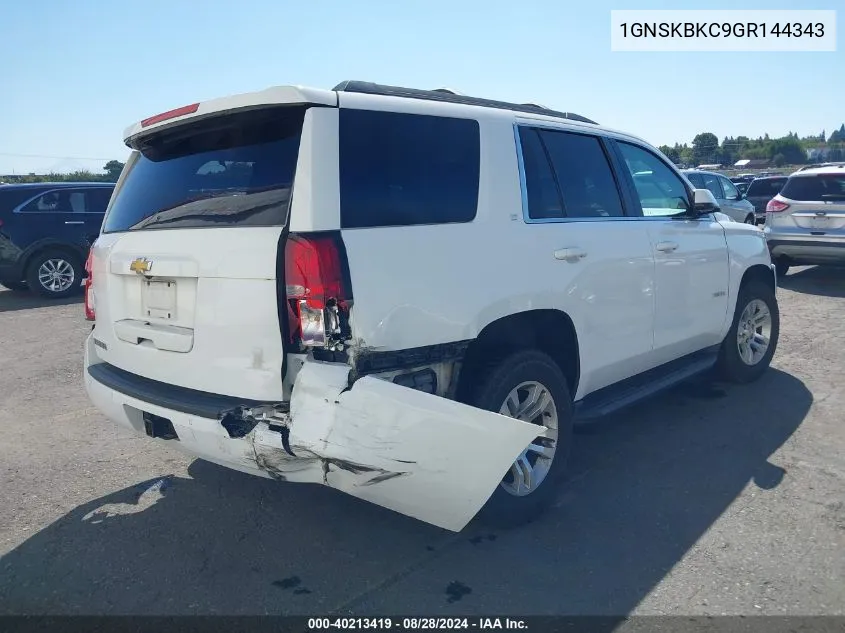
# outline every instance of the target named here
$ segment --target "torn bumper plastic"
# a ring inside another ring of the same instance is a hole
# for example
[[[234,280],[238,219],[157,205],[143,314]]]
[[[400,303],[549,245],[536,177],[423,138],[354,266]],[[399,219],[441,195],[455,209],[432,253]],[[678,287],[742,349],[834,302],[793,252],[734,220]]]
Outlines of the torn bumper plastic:
[[[277,413],[272,421],[259,421],[241,437],[232,437],[219,419],[203,418],[159,407],[122,394],[94,380],[87,371],[89,352],[86,345],[86,388],[94,404],[113,422],[144,435],[144,413],[170,420],[179,440],[171,444],[193,455],[240,471],[291,482],[316,483],[335,488],[356,497],[449,530],[460,531],[473,518],[489,498],[514,460],[538,434],[534,425],[367,376],[347,388],[348,366],[307,360],[297,376],[288,413]]]

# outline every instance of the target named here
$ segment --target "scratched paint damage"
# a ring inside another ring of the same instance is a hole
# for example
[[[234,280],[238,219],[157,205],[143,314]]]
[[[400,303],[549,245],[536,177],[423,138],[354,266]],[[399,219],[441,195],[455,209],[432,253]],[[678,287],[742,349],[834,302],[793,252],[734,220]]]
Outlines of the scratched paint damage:
[[[258,420],[243,440],[249,444],[256,466],[273,478],[286,481],[316,483],[335,488],[356,497],[449,530],[460,531],[477,514],[521,451],[537,436],[537,426],[395,384],[372,376],[359,377],[349,388],[349,366],[307,360],[296,377],[289,412],[277,412],[272,421]]]

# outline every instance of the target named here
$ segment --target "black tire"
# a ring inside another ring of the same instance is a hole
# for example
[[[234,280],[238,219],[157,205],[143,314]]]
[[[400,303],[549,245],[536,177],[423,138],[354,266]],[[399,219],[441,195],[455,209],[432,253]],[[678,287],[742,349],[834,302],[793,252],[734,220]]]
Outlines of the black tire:
[[[774,261],[776,269],[776,274],[778,279],[785,277],[790,267],[790,265],[788,261],[782,258],[779,258]]]
[[[74,295],[82,291],[81,285],[84,275],[84,269],[78,257],[65,251],[52,249],[40,253],[34,256],[29,263],[27,269],[27,284],[32,292],[42,297],[58,299]],[[59,261],[66,262],[72,271],[73,279],[68,287],[53,290],[47,285],[42,284],[39,278],[39,273],[41,266],[50,261]]]
[[[749,214],[745,219],[744,223],[749,224],[755,227],[757,223],[755,215],[751,214]]]
[[[779,336],[779,309],[773,290],[765,283],[758,281],[751,281],[741,287],[739,294],[731,327],[722,344],[717,363],[718,374],[721,378],[731,382],[740,383],[747,383],[758,379],[767,369],[776,350]],[[769,338],[769,345],[761,359],[754,364],[748,364],[741,358],[739,349],[738,336],[740,325],[740,320],[746,307],[754,300],[761,300],[768,308],[771,319],[771,332]]]
[[[26,282],[0,281],[0,286],[7,288],[9,290],[17,292],[24,292],[28,290],[28,286]]]
[[[566,465],[572,439],[572,427],[573,421],[572,402],[566,379],[559,367],[547,354],[534,350],[526,350],[512,354],[497,363],[480,376],[471,394],[469,404],[485,410],[498,412],[512,390],[524,382],[534,381],[546,388],[554,403],[558,418],[558,434],[556,450],[547,474],[534,491],[522,496],[511,494],[502,485],[498,486],[478,516],[483,522],[496,527],[514,527],[532,521],[548,508],[555,499],[559,484],[566,470]],[[503,473],[503,481],[512,477],[509,473]]]

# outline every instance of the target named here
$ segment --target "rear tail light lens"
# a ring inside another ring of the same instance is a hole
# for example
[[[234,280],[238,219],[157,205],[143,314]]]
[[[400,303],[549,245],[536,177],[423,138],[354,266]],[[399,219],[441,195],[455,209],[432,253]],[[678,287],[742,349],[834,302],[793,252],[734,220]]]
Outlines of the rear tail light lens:
[[[337,237],[333,235],[292,235],[287,239],[285,247],[285,268],[284,275],[291,341],[305,346],[342,349],[342,336],[351,299],[351,294],[345,274],[346,266],[345,258]]]
[[[777,213],[782,212],[789,208],[789,204],[788,204],[776,199],[772,199],[767,203],[766,212],[769,213]]]
[[[92,276],[92,265],[93,251],[90,251],[85,265],[86,277],[84,281],[84,299],[85,319],[91,321],[95,321],[95,313],[94,300],[92,288],[93,277]]]

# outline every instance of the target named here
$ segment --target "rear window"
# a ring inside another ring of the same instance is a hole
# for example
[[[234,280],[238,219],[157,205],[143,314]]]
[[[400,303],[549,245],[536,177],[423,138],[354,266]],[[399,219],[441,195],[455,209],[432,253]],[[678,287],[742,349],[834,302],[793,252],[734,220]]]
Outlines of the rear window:
[[[477,120],[349,109],[340,109],[339,157],[341,216],[341,228],[351,228],[468,222],[475,218],[478,201],[480,162],[480,132]]]
[[[288,106],[255,110],[215,117],[163,131],[141,141],[136,148],[141,154],[130,165],[124,181],[118,189],[103,226],[105,233],[149,229],[261,226],[284,225],[286,219],[298,153],[305,108]]]
[[[845,174],[828,174],[797,176],[790,177],[780,193],[788,199],[800,201],[819,201],[828,200],[845,201]]]
[[[768,196],[773,197],[778,194],[785,183],[787,179],[785,178],[778,178],[776,179],[765,179],[752,181],[748,188],[747,193],[748,197],[755,196]]]

